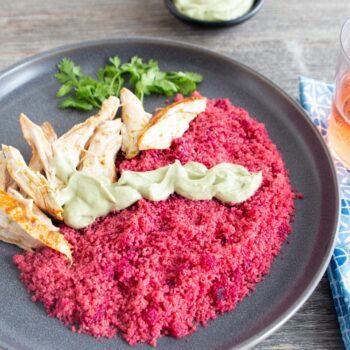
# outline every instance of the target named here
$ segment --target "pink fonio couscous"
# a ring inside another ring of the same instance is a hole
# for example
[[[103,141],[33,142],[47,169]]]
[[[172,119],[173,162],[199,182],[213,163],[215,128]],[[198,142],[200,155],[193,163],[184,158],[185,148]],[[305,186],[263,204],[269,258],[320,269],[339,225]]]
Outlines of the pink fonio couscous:
[[[189,129],[182,138],[174,140],[170,149],[146,151],[131,160],[117,159],[117,165],[120,170],[127,169],[140,171],[151,170],[178,160],[184,164],[190,161],[198,161],[210,167],[222,162],[230,162],[243,165],[251,171],[263,171],[263,183],[255,195],[240,205],[225,205],[216,200],[202,201],[192,201],[173,195],[168,200],[160,202],[140,201],[128,209],[112,213],[79,232],[62,224],[61,230],[72,246],[74,261],[71,266],[64,256],[48,248],[44,248],[35,253],[28,252],[14,257],[14,263],[19,267],[21,279],[32,296],[32,301],[41,301],[49,315],[57,318],[77,332],[87,333],[97,337],[112,337],[119,333],[132,345],[143,342],[155,345],[158,338],[164,335],[183,337],[195,331],[199,325],[204,325],[219,314],[234,309],[238,303],[252,291],[254,287],[268,272],[271,264],[291,230],[290,222],[294,211],[294,195],[288,177],[288,173],[277,149],[270,139],[264,126],[251,118],[245,110],[234,106],[227,100],[210,100],[206,110],[192,122]]]

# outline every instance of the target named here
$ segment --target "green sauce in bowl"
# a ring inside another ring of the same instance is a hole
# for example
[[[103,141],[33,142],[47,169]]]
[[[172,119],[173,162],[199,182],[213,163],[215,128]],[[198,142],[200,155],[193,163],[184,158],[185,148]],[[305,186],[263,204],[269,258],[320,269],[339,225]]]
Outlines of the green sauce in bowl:
[[[197,20],[217,22],[218,21],[226,21],[235,19],[244,15],[249,12],[252,7],[254,3],[254,0],[174,0],[174,4],[179,12],[187,16]]]

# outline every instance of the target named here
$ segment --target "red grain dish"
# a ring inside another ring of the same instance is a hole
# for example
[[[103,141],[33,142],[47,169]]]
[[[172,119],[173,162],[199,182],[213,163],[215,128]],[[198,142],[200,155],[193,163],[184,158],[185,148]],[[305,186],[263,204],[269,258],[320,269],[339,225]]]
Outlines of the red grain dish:
[[[190,201],[175,195],[162,202],[140,201],[129,209],[112,213],[98,220],[88,228],[78,231],[63,225],[61,230],[73,247],[74,264],[70,266],[65,257],[47,247],[35,253],[28,252],[14,257],[14,261],[20,270],[20,277],[35,301],[41,301],[50,316],[59,318],[64,324],[71,326],[73,331],[91,334],[96,337],[112,337],[119,333],[132,345],[143,342],[155,345],[158,338],[164,335],[183,337],[195,331],[200,324],[204,325],[219,314],[234,309],[238,302],[248,295],[259,281],[268,273],[271,264],[291,230],[290,222],[294,211],[294,195],[288,178],[288,174],[277,148],[269,138],[264,126],[249,116],[245,110],[231,105],[228,100],[210,100],[206,112],[197,117],[183,137],[174,141],[170,149],[148,151],[131,160],[118,159],[117,164],[119,168],[141,171],[150,170],[171,163],[177,158],[184,164],[190,161],[203,162],[208,168],[222,162],[230,162],[244,165],[251,171],[263,171],[263,183],[253,197],[239,205],[225,205],[216,200],[204,201]]]

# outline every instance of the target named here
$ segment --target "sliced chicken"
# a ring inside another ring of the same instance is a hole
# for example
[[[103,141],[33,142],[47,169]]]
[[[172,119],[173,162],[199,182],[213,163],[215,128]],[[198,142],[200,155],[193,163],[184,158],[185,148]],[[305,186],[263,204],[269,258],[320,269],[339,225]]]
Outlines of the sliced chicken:
[[[151,114],[145,112],[142,104],[140,100],[129,90],[123,87],[120,92],[120,97],[122,105],[122,119],[123,123],[122,130],[122,150],[124,153],[126,158],[130,159],[137,155],[139,151],[137,143],[138,138],[141,132],[146,126],[148,124],[151,117]]]
[[[189,127],[189,123],[205,110],[207,101],[206,97],[198,97],[197,96],[183,99],[177,102],[173,103],[157,112],[156,114],[142,132],[138,139],[138,146],[140,150],[157,149],[165,149],[170,147],[173,139],[181,137]]]
[[[13,244],[15,244],[27,250],[35,249],[41,246],[47,246],[65,255],[70,260],[72,260],[72,255],[69,243],[68,243],[64,237],[57,229],[53,230],[44,221],[30,210],[30,205],[26,205],[21,201],[13,197],[0,189],[0,240]]]
[[[8,172],[7,168],[7,164],[6,159],[3,153],[0,150],[0,189],[6,192],[9,188],[16,190],[18,187],[15,182],[11,177]]]
[[[93,135],[89,141],[89,145],[82,160],[79,170],[92,175],[102,176],[106,177],[113,182],[116,180],[115,158],[121,147],[122,143],[122,137],[120,133],[121,132],[122,122],[118,119],[102,122],[96,129]]]
[[[46,138],[49,142],[51,144],[55,141],[57,140],[57,135],[53,127],[50,122],[46,121],[40,126],[43,131]]]
[[[35,204],[41,209],[48,213],[55,218],[59,220],[63,219],[62,215],[63,211],[62,207],[58,203],[55,195],[55,191],[45,177],[39,173],[33,171],[28,167],[19,151],[14,147],[3,145],[2,148],[6,161],[7,169],[10,175],[24,193],[34,200]]]
[[[40,126],[48,142],[51,144],[57,139],[57,136],[52,126],[49,122],[46,121]],[[43,167],[42,163],[37,152],[33,149],[32,151],[32,155],[31,159],[29,163],[29,168],[34,171],[42,172],[44,170]]]
[[[48,131],[47,126],[45,126],[45,133],[42,127],[32,122],[25,114],[21,113],[19,120],[23,135],[25,139],[31,147],[33,156],[29,165],[30,168],[35,171],[41,171],[43,168],[47,179],[52,186],[56,186],[55,170],[52,166],[52,162],[53,154],[51,143],[47,138],[46,135]]]
[[[30,169],[36,172],[42,173],[44,169],[43,170],[43,166],[39,156],[37,152],[33,150],[32,152],[32,156],[30,160],[28,165]]]
[[[112,96],[103,102],[101,110],[96,115],[89,118],[82,123],[73,126],[70,130],[55,141],[53,145],[54,150],[59,152],[63,157],[69,161],[74,168],[78,166],[82,152],[93,134],[97,126],[105,121],[114,119],[120,104],[119,98]]]
[[[42,222],[46,224],[48,228],[52,231],[58,231],[59,229],[55,226],[52,223],[51,219],[43,212],[37,207],[32,199],[26,198],[19,192],[18,191],[11,188],[9,189],[8,189],[7,193],[15,199],[23,203],[27,210],[37,216]]]

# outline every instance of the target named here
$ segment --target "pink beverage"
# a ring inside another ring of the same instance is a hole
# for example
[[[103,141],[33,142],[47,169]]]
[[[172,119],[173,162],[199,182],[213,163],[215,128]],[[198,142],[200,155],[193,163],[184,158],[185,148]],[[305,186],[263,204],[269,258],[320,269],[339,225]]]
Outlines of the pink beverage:
[[[343,26],[340,37],[341,50],[336,71],[335,84],[335,90],[333,98],[331,113],[329,118],[328,139],[331,150],[337,155],[346,167],[350,169],[350,19],[348,19]]]
[[[329,146],[336,154],[344,164],[346,167],[350,168],[350,71],[347,71],[337,84],[335,94],[333,98],[331,113],[329,120],[328,134]]]

